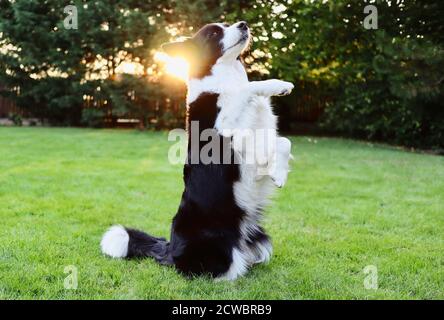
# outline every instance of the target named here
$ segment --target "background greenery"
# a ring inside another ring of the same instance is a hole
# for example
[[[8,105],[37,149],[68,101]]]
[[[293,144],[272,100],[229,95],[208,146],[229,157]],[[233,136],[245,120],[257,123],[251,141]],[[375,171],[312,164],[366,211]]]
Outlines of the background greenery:
[[[153,57],[160,44],[181,35],[190,35],[207,22],[247,20],[252,28],[255,40],[246,61],[252,79],[276,77],[294,82],[297,88],[291,96],[279,101],[276,110],[281,117],[281,129],[288,131],[301,129],[300,121],[316,121],[316,126],[325,131],[361,138],[381,140],[409,146],[442,150],[444,146],[444,56],[443,52],[444,30],[442,22],[444,2],[425,0],[372,1],[379,13],[378,30],[363,29],[364,7],[369,1],[348,0],[328,1],[285,0],[221,1],[196,0],[184,1],[96,0],[92,1],[28,0],[0,0],[0,68],[0,83],[3,87],[2,94],[14,100],[34,116],[44,118],[55,124],[96,126],[113,125],[118,117],[139,118],[141,127],[164,128],[179,126],[183,123],[183,85],[162,75]],[[76,4],[79,14],[79,30],[63,29],[63,7],[68,4]],[[125,61],[138,62],[144,67],[141,74],[118,74],[118,67]]]
[[[182,166],[169,164],[167,160],[168,148],[174,143],[167,141],[167,133],[142,131],[42,128],[0,128],[0,215],[2,225],[0,235],[0,299],[88,299],[356,299],[444,299],[444,241],[442,234],[444,227],[444,157],[407,152],[386,146],[340,139],[293,137],[293,153],[296,157],[286,186],[277,192],[274,203],[266,213],[265,226],[274,241],[274,253],[270,264],[255,267],[244,277],[234,282],[216,282],[203,278],[188,281],[170,268],[161,266],[149,259],[127,261],[115,260],[101,255],[99,245],[102,234],[110,225],[118,223],[148,231],[155,235],[168,237],[171,220],[178,207],[182,189]],[[366,290],[363,283],[366,276],[363,271],[368,264],[378,267],[378,290]],[[64,289],[65,267],[72,265],[78,269],[78,290]]]

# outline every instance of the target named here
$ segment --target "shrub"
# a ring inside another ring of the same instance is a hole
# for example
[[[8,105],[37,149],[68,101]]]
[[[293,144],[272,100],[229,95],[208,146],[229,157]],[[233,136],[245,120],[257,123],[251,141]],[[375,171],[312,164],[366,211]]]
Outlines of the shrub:
[[[444,96],[444,85],[442,71],[444,67],[444,50],[429,41],[425,41],[413,39],[400,39],[381,32],[376,34],[374,57],[368,70],[355,70],[364,74],[360,77],[353,78],[353,73],[344,77],[344,85],[335,101],[326,108],[323,123],[324,127],[337,132],[364,138],[381,140],[414,147],[439,149],[444,147],[444,107],[442,103]]]
[[[81,123],[86,126],[95,128],[99,128],[104,126],[105,112],[99,109],[87,108],[82,111],[82,116]]]
[[[18,114],[14,113],[10,113],[8,116],[8,119],[12,121],[16,126],[22,126],[23,124],[22,116]]]

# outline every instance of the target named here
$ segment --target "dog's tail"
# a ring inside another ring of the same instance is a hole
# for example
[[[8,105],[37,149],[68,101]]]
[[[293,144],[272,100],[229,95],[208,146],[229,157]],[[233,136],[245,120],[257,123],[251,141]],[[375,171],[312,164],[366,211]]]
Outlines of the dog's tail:
[[[101,249],[104,254],[114,258],[132,258],[151,257],[161,264],[173,264],[169,254],[169,242],[164,238],[157,238],[140,231],[123,227],[119,225],[117,225],[110,228],[104,235],[101,242]]]

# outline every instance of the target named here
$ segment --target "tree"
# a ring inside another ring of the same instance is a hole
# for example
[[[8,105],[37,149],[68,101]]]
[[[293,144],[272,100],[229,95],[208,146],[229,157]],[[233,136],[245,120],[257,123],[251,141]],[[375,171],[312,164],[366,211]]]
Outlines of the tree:
[[[315,107],[320,104],[325,105],[325,113],[322,120],[323,127],[328,130],[356,137],[378,139],[418,147],[429,147],[442,148],[444,144],[444,112],[442,104],[444,79],[443,26],[441,22],[444,11],[444,3],[426,0],[408,1],[379,1],[375,2],[379,16],[378,30],[366,30],[363,25],[365,7],[370,1],[357,2],[348,0],[334,1],[277,1],[257,0],[242,9],[242,13],[252,24],[256,41],[251,54],[257,68],[261,66],[270,73],[268,77],[275,77],[294,82],[296,86],[294,94],[277,106],[276,110],[282,117],[281,128],[293,129],[292,120],[297,118],[295,103]]]
[[[89,104],[99,110],[98,115],[114,110],[117,116],[129,112],[141,116],[142,123],[146,124],[146,119],[150,106],[148,102],[163,96],[156,83],[148,81],[147,68],[154,66],[153,55],[156,48],[170,39],[172,31],[181,33],[199,24],[198,20],[207,20],[209,15],[217,14],[221,10],[211,1],[194,1],[190,6],[178,1],[127,1],[120,0],[98,1],[67,1],[51,0],[37,1],[17,0],[0,2],[0,45],[3,49],[0,55],[0,81],[8,90],[2,93],[15,100],[17,104],[42,118],[48,119],[51,123],[76,125],[82,122],[82,111],[87,118],[91,117],[91,110],[83,110],[85,98],[93,102]],[[76,5],[78,16],[78,29],[65,29],[63,23],[66,16],[63,9],[68,4]],[[112,83],[122,78],[116,74],[121,65],[128,62],[137,63],[142,70],[140,74],[125,76],[121,83]],[[127,95],[136,90],[138,104],[123,103],[124,99],[118,99],[119,94]],[[134,107],[141,109],[135,113]]]

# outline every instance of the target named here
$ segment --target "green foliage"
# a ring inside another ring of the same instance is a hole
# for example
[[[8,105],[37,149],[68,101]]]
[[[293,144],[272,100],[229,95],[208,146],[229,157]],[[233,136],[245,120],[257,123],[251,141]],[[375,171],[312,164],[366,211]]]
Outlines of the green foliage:
[[[113,106],[113,113],[115,117],[122,117],[124,116],[140,120],[140,128],[151,128],[155,129],[172,128],[183,126],[185,110],[184,101],[184,86],[176,83],[176,91],[172,88],[165,86],[165,84],[153,83],[148,82],[146,78],[141,76],[127,75],[120,75],[118,81],[104,81],[102,85],[103,96],[109,97],[110,102]],[[169,107],[168,102],[172,100],[180,103],[180,108],[176,108],[173,113]]]
[[[79,10],[79,30],[64,30],[63,25],[63,8],[69,1],[50,0],[40,1],[0,1],[0,47],[8,45],[8,52],[0,52],[0,83],[10,89],[3,93],[37,116],[62,124],[80,124],[85,103],[84,96],[88,97],[87,107],[102,108],[106,101],[106,119],[111,122],[121,116],[138,118],[142,126],[157,129],[177,125],[183,120],[184,109],[167,107],[170,99],[176,107],[184,95],[184,87],[147,73],[148,67],[157,72],[159,67],[153,60],[153,52],[175,35],[189,35],[205,23],[223,20],[230,22],[246,19],[252,28],[254,42],[245,59],[251,80],[274,77],[296,83],[294,95],[276,101],[276,111],[281,117],[281,128],[287,130],[298,129],[297,121],[314,121],[325,110],[320,123],[325,130],[351,136],[374,139],[423,148],[444,148],[443,98],[444,92],[444,27],[441,21],[444,13],[444,2],[424,0],[400,1],[379,0],[374,3],[378,10],[378,30],[366,30],[362,23],[365,17],[364,8],[370,2],[345,0],[331,1],[284,0],[224,1],[217,2],[205,0],[181,1],[141,1],[137,0],[85,1],[73,1]],[[143,68],[143,75],[133,76],[117,74],[118,67],[128,61],[137,61]]]
[[[106,101],[108,111],[112,112],[111,122],[121,115],[138,117],[144,126],[149,126],[147,122],[153,115],[153,103],[165,97],[164,90],[160,88],[158,80],[148,81],[147,68],[153,66],[153,51],[159,48],[162,43],[168,41],[170,36],[166,31],[166,27],[176,27],[182,32],[207,20],[214,20],[220,9],[210,1],[196,0],[191,5],[177,1],[126,1],[121,0],[93,1],[67,1],[51,0],[39,1],[18,0],[14,1],[0,1],[0,48],[4,47],[9,49],[0,52],[0,83],[7,88],[2,94],[14,100],[21,107],[29,111],[35,116],[47,119],[52,123],[65,125],[92,124],[96,125],[96,120],[90,121],[92,116],[97,117],[101,112],[83,111],[86,96],[88,100],[88,107],[97,107]],[[78,30],[64,28],[63,22],[67,15],[62,11],[67,4],[73,4],[77,7],[79,24]],[[119,76],[116,71],[124,62],[138,62],[142,67],[144,73],[139,76]],[[183,97],[183,86],[177,85],[181,89],[173,92],[178,97]],[[156,116],[163,117],[161,108]],[[133,100],[127,98],[136,93]],[[108,115],[103,109],[101,113]]]
[[[326,128],[352,136],[382,140],[415,147],[443,149],[444,145],[444,108],[442,102],[444,95],[444,50],[442,38],[442,28],[436,26],[438,16],[431,11],[444,10],[442,4],[429,4],[423,1],[407,2],[403,7],[389,6],[384,2],[378,4],[380,26],[378,31],[368,30],[362,35],[359,46],[364,50],[351,50],[347,55],[340,57],[342,68],[339,74],[341,87],[335,89],[336,95],[334,102],[327,106],[323,124]],[[422,8],[431,15],[422,13],[422,17],[412,20],[415,15]]]
[[[288,99],[278,102],[277,111],[281,118],[281,126],[290,129],[295,128],[291,121],[311,118],[310,113],[321,105],[326,106],[321,126],[326,130],[361,138],[378,139],[410,146],[428,148],[444,148],[444,109],[442,104],[444,93],[444,28],[442,22],[444,3],[435,1],[375,1],[378,12],[378,30],[366,30],[361,23],[365,19],[364,8],[369,1],[282,1],[259,0],[240,7],[241,15],[252,23],[255,39],[251,55],[257,68],[258,64],[271,73],[266,77],[275,77],[294,82],[296,86],[295,93]],[[235,10],[232,18],[240,16]],[[297,113],[305,109],[303,114]]]
[[[104,126],[105,113],[103,110],[94,108],[86,108],[82,110],[82,114],[81,123],[86,126],[96,128],[100,128]]]
[[[12,121],[16,126],[22,126],[23,124],[23,120],[21,116],[21,115],[15,113],[11,113],[8,115],[8,119]]]

